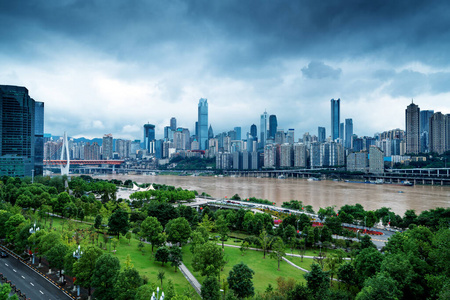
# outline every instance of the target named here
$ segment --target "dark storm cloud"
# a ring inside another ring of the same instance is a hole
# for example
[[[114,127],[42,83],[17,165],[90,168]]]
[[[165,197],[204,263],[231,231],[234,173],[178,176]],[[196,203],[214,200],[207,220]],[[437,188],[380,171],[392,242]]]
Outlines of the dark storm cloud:
[[[356,58],[371,55],[382,55],[391,62],[398,63],[419,60],[435,65],[449,63],[447,51],[450,47],[450,29],[449,6],[445,1],[264,1],[86,1],[3,1],[0,5],[0,33],[8,42],[0,46],[2,50],[15,49],[20,53],[33,54],[29,42],[44,43],[54,37],[78,41],[127,61],[143,59],[152,60],[156,54],[162,60],[184,53],[194,54],[204,48],[204,58],[219,69],[239,69],[272,61],[281,56],[285,58],[303,56],[312,60]]]
[[[301,70],[304,76],[311,79],[316,79],[329,78],[338,79],[342,72],[343,71],[339,68],[335,69],[330,66],[326,65],[322,62],[310,62],[307,67],[302,68]]]

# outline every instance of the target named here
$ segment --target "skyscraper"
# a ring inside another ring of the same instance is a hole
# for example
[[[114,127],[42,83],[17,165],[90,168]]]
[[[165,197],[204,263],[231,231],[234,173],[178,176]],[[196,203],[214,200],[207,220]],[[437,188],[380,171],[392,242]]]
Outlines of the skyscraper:
[[[345,119],[345,148],[350,149],[352,148],[352,144],[353,128],[353,122],[351,118],[347,119]]]
[[[420,149],[420,107],[412,102],[405,111],[406,129],[406,152],[415,154],[419,153]]]
[[[446,150],[447,141],[447,134],[446,130],[448,120],[446,115],[445,115],[440,112],[435,112],[432,116],[430,120],[429,128],[430,132],[429,137],[429,146],[430,152],[435,152],[439,154],[443,154]]]
[[[340,119],[340,98],[336,100],[335,99],[331,99],[331,135],[332,141],[335,141],[338,137],[339,139]]]
[[[421,111],[420,112],[420,134],[421,152],[428,152],[429,136],[430,130],[429,123],[430,125],[430,120],[433,114],[434,114],[434,110],[423,110]]]
[[[274,139],[277,132],[277,128],[278,124],[277,123],[277,119],[276,115],[270,115],[269,118],[269,132],[268,137]]]
[[[260,147],[263,148],[265,147],[267,136],[267,126],[268,118],[266,110],[261,116],[260,119]]]
[[[103,138],[102,145],[102,149],[103,159],[112,159],[113,157],[113,138],[112,134],[105,134]]]
[[[210,124],[208,131],[208,139],[213,139],[214,137],[213,129],[211,125]]]
[[[177,129],[177,121],[175,117],[172,117],[170,120],[170,128],[173,132],[174,131]]]
[[[257,126],[254,124],[252,124],[250,128],[250,134],[253,138],[257,138]]]
[[[205,151],[208,147],[208,106],[207,99],[202,98],[199,100],[198,109],[198,140],[200,145],[200,149]]]
[[[44,147],[44,103],[36,101],[35,104],[35,169],[35,175],[43,175],[43,169]]]
[[[241,132],[241,127],[234,127],[234,131],[236,132],[236,140],[240,140],[242,139]]]
[[[150,153],[151,148],[150,145],[150,141],[151,143],[154,139],[155,141],[155,125],[151,124],[145,124],[144,127],[144,149],[145,149]]]
[[[24,87],[0,85],[0,175],[4,175],[16,177],[32,176],[32,172],[35,168],[35,125],[35,102],[29,95],[28,90]],[[37,117],[41,119],[38,123],[43,123],[43,109],[41,113]]]
[[[323,142],[326,140],[326,131],[325,127],[318,127],[318,142],[322,143]]]

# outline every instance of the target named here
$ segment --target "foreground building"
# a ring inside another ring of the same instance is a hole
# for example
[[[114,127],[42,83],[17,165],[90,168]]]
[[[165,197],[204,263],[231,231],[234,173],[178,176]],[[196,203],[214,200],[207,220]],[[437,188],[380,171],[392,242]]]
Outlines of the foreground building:
[[[0,175],[5,175],[15,177],[20,177],[38,175],[42,174],[43,158],[43,135],[44,113],[44,106],[42,102],[37,102],[29,96],[28,90],[24,87],[4,85],[0,85]]]

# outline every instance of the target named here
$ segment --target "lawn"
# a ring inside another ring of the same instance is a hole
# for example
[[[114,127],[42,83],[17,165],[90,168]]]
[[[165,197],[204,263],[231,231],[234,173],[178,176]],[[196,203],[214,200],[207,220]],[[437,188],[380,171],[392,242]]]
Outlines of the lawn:
[[[141,252],[138,247],[139,242],[136,238],[132,238],[129,246],[128,241],[125,237],[121,236],[114,255],[119,258],[122,269],[125,265],[126,260],[128,253],[130,256],[131,262],[138,271],[142,277],[146,277],[150,283],[154,283],[159,287],[161,284],[157,278],[158,270],[165,270],[165,278],[162,285],[166,286],[169,279],[171,279],[174,285],[177,294],[189,294],[194,299],[201,299],[179,270],[175,271],[174,267],[170,266],[170,264],[165,264],[163,268],[160,262],[155,262],[151,254],[151,245],[145,244]],[[53,223],[52,227],[61,233],[61,227],[64,226],[64,230],[68,230],[68,221],[53,216]],[[74,228],[86,229],[91,227],[93,225],[71,221]],[[108,242],[106,253],[113,253],[113,249],[112,245]],[[103,234],[100,233],[98,242],[103,244]],[[90,241],[86,240],[81,242],[81,246],[90,244]],[[47,220],[47,228],[49,227],[49,223]]]
[[[250,250],[243,256],[238,248],[225,247],[226,260],[228,261],[222,273],[221,271],[221,282],[226,279],[233,266],[241,262],[246,264],[255,272],[253,280],[255,291],[261,293],[265,291],[269,283],[274,287],[276,287],[277,283],[276,279],[281,276],[287,278],[294,278],[296,281],[305,282],[303,276],[303,272],[291,266],[286,262],[282,261],[280,265],[280,271],[277,270],[277,259],[270,259],[268,253],[264,260],[262,251],[254,251]],[[183,261],[188,268],[201,283],[204,279],[204,277],[200,276],[199,272],[193,272],[192,261],[192,254],[189,246],[183,246]]]

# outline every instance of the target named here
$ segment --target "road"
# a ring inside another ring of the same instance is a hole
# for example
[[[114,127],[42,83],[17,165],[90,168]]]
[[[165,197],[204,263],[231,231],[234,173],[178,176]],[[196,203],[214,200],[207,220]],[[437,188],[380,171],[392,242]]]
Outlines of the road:
[[[0,271],[8,280],[25,294],[28,299],[35,300],[33,299],[66,300],[71,299],[61,291],[41,276],[32,270],[28,266],[11,256],[6,257],[8,258],[0,258]]]

